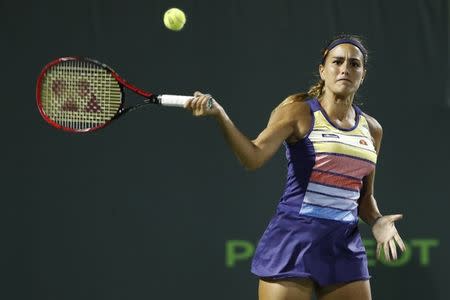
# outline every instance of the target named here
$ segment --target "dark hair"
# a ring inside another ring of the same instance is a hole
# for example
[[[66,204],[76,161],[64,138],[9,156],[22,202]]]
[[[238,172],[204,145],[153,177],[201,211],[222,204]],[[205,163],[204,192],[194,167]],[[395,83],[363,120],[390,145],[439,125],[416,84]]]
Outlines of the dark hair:
[[[329,52],[335,47],[340,44],[347,43],[353,44],[353,45],[357,47],[363,55],[363,59],[364,67],[367,63],[368,61],[368,52],[366,48],[363,43],[362,37],[355,35],[343,34],[336,37],[328,43],[326,47],[322,50],[322,62],[320,63],[324,64],[326,58]]]
[[[364,68],[367,64],[368,60],[368,53],[367,49],[364,45],[363,38],[359,36],[355,35],[347,34],[341,34],[326,43],[326,45],[321,51],[321,64],[323,64],[329,51],[339,44],[344,43],[350,43],[354,45],[359,48],[363,55],[364,61]],[[299,101],[304,101],[311,98],[318,98],[322,95],[325,82],[317,75],[319,78],[318,82],[309,88],[308,92],[295,94],[289,97],[285,100],[278,106],[280,106],[294,102]]]

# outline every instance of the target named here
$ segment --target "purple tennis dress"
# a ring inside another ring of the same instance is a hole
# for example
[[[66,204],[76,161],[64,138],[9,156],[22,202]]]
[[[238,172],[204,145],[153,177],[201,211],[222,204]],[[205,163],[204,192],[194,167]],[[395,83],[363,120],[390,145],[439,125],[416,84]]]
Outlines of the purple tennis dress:
[[[270,279],[309,278],[321,286],[369,279],[366,253],[358,229],[358,203],[363,178],[371,173],[375,167],[377,156],[366,118],[357,106],[353,104],[356,114],[355,125],[350,129],[339,128],[331,122],[317,99],[307,100],[313,117],[311,129],[305,138],[293,144],[285,143],[288,170],[286,187],[278,205],[277,210],[260,240],[253,258],[251,271],[257,276]]]

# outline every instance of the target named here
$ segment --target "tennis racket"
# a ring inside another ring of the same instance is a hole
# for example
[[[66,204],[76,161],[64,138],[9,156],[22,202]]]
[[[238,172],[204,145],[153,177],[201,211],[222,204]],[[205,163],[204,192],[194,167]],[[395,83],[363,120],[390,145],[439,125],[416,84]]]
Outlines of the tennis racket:
[[[104,127],[114,120],[128,112],[149,104],[154,104],[166,106],[183,107],[187,101],[193,98],[193,96],[187,96],[160,94],[154,94],[138,88],[127,82],[108,66],[92,59],[75,57],[63,57],[55,60],[46,65],[41,72],[37,82],[36,93],[37,106],[41,115],[49,124],[58,129],[75,133],[81,133],[94,131]],[[125,98],[124,87],[145,98],[143,101],[133,106],[125,107]],[[210,98],[207,103],[207,109],[212,108],[214,99]]]

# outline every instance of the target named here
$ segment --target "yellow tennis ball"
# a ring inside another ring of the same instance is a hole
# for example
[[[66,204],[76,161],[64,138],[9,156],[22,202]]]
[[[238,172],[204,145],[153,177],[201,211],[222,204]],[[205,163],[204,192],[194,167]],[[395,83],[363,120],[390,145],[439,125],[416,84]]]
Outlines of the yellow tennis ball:
[[[175,31],[179,31],[183,28],[185,23],[186,23],[186,18],[185,13],[181,10],[177,8],[171,8],[165,12],[163,20],[166,27],[171,30]]]

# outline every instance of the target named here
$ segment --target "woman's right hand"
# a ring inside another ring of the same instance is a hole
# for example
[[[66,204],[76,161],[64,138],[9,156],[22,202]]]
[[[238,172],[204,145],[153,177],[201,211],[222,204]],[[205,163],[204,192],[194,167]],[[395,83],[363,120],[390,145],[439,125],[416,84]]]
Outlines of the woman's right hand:
[[[222,108],[217,102],[217,101],[213,99],[211,95],[202,93],[198,91],[196,91],[193,98],[187,101],[184,108],[191,110],[194,116],[219,116]],[[211,99],[212,103],[211,107],[208,105],[208,101]]]

